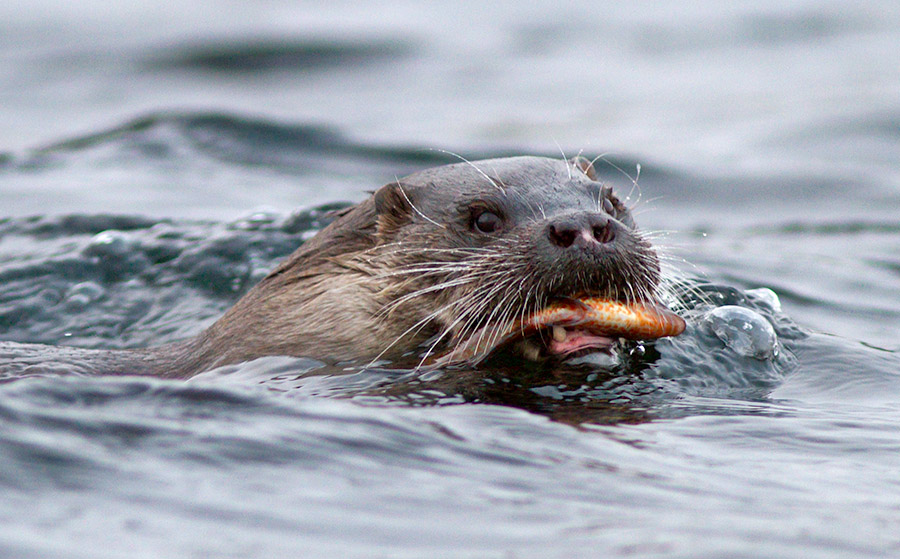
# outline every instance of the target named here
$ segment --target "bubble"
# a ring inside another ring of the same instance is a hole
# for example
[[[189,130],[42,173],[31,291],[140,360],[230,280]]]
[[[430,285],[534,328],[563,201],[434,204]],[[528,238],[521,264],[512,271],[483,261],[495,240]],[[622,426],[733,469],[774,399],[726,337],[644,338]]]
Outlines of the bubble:
[[[757,288],[748,290],[744,293],[753,301],[766,307],[773,312],[780,313],[782,309],[780,300],[777,294],[772,290],[768,288]]]
[[[767,319],[755,311],[746,308],[730,305],[714,308],[706,317],[706,322],[713,333],[731,349],[741,356],[764,360],[772,359],[777,353],[777,337],[773,327]]]

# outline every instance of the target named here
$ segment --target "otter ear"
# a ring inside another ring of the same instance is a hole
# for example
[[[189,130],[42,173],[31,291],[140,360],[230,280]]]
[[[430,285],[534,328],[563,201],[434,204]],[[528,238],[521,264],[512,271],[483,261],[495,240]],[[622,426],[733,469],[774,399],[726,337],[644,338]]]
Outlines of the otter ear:
[[[580,156],[576,156],[569,160],[574,166],[583,172],[592,180],[597,180],[596,172],[591,161],[584,157]]]
[[[409,188],[398,182],[385,185],[375,192],[374,199],[378,234],[383,235],[396,230],[411,221],[413,208]]]

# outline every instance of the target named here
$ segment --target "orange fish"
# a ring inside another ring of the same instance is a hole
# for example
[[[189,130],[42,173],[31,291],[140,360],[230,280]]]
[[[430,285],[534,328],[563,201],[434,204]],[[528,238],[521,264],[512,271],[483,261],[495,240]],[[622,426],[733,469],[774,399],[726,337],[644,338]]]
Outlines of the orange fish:
[[[610,348],[618,337],[633,340],[643,340],[680,335],[687,328],[684,319],[665,307],[644,303],[626,303],[595,297],[577,299],[562,299],[527,317],[510,325],[499,335],[488,335],[484,332],[473,334],[467,341],[435,361],[435,366],[456,362],[476,363],[488,356],[495,348],[518,338],[523,338],[542,329],[550,329],[551,336],[547,343],[549,353],[562,355],[586,348]]]
[[[651,306],[640,303],[625,303],[599,298],[590,297],[582,299],[567,299],[555,302],[544,309],[527,318],[524,322],[513,327],[508,334],[525,331],[525,333],[552,326],[581,327],[594,331],[601,332],[610,337],[621,337],[634,340],[676,336],[682,333],[686,327],[685,320],[662,306]]]

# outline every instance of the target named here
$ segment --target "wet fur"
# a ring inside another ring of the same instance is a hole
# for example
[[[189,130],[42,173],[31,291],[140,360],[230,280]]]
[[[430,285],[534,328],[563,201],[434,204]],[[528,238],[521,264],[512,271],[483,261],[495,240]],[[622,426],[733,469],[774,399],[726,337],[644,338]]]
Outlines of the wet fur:
[[[566,161],[532,157],[521,157],[458,164],[427,170],[381,188],[367,200],[347,210],[268,275],[209,329],[185,343],[144,350],[110,352],[55,348],[57,362],[95,371],[184,377],[222,365],[236,363],[267,355],[311,356],[336,361],[412,358],[413,365],[428,356],[474,341],[492,343],[507,324],[541,308],[551,297],[591,293],[629,301],[655,299],[660,267],[655,252],[635,228],[629,212],[607,188],[593,180],[591,164],[582,158]],[[571,211],[607,213],[622,227],[614,250],[598,260],[561,256],[543,247],[547,218]],[[496,236],[472,231],[472,214],[483,209],[511,215],[509,228]],[[40,368],[38,345],[30,347],[29,359],[19,358]],[[12,344],[0,344],[0,360]]]
[[[400,358],[426,344],[426,354],[448,350],[476,335],[491,343],[505,325],[544,306],[551,297],[600,292],[618,300],[653,300],[660,273],[655,253],[633,228],[630,215],[608,188],[593,182],[583,169],[561,161],[538,158],[513,158],[434,168],[381,188],[374,196],[342,215],[252,290],[201,338],[207,367],[237,362],[266,354],[311,355],[339,360]],[[563,256],[550,258],[536,248],[548,216],[574,209],[566,197],[573,184],[595,187],[597,199],[583,195],[584,210],[606,209],[628,225],[616,253],[589,265]],[[491,237],[472,233],[469,221],[472,207],[492,207],[514,199],[518,223],[502,234]],[[246,326],[265,325],[257,331]]]

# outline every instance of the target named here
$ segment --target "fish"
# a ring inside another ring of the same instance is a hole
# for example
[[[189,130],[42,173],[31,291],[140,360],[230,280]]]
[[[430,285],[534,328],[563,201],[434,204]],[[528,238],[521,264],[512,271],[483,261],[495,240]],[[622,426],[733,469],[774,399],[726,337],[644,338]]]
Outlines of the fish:
[[[584,327],[591,330],[602,332],[611,337],[620,337],[633,340],[652,339],[681,335],[687,326],[684,319],[661,305],[634,302],[628,303],[596,297],[590,297],[579,299],[563,299],[555,302],[515,325],[506,334],[513,334],[516,330],[530,332],[549,327]]]
[[[508,324],[498,335],[496,329],[489,334],[486,329],[470,336],[468,340],[434,361],[435,365],[463,362],[475,364],[483,360],[496,348],[546,329],[550,331],[550,338],[545,340],[548,353],[556,355],[564,355],[588,348],[607,350],[620,338],[631,340],[647,340],[677,336],[684,332],[687,324],[683,318],[661,304],[649,302],[625,302],[599,297],[560,298],[537,312]]]

